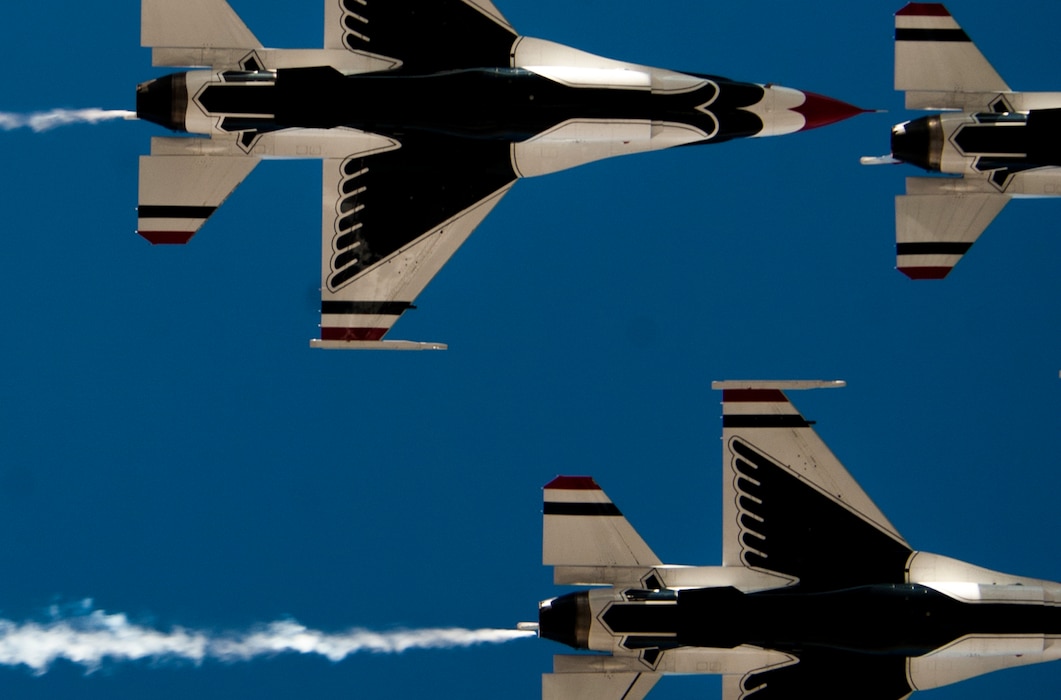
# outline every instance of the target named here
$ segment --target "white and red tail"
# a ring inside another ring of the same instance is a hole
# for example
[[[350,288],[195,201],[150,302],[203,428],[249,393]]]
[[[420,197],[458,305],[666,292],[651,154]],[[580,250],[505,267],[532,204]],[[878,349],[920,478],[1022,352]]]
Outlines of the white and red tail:
[[[614,583],[626,571],[633,582],[662,562],[634,529],[616,506],[591,477],[559,476],[544,487],[543,544],[543,565],[555,567],[554,578],[559,583]]]

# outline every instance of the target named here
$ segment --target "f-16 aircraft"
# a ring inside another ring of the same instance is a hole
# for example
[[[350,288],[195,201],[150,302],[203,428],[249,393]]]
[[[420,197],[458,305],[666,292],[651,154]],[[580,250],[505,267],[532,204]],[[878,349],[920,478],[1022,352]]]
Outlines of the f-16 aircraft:
[[[909,3],[895,15],[895,89],[904,91],[907,109],[950,110],[956,113],[937,114],[902,123],[891,129],[891,157],[862,159],[864,163],[899,162],[958,177],[917,177],[906,179],[906,195],[896,199],[897,267],[912,279],[940,279],[947,275],[1011,198],[1061,196],[1061,144],[1056,137],[1061,126],[1061,93],[1015,92],[1009,87],[941,3]]]
[[[265,48],[224,0],[142,0],[142,45],[152,48],[155,66],[205,67],[140,84],[137,93],[137,116],[174,130],[210,138],[156,138],[140,164],[139,233],[153,244],[185,244],[262,159],[270,158],[323,159],[322,289],[321,330],[315,348],[443,349],[441,344],[382,340],[435,274],[519,178],[544,175],[608,157],[687,145],[793,133],[847,118],[864,111],[827,97],[777,86],[736,82],[715,76],[676,72],[603,58],[548,41],[518,35],[490,0],[325,0],[324,49],[278,50]]]
[[[543,700],[640,700],[664,674],[722,674],[723,699],[859,698],[865,700],[897,700],[917,691],[943,686],[992,671],[1057,659],[1061,654],[1061,584],[995,572],[946,557],[914,550],[850,475],[786,396],[788,390],[843,386],[843,382],[715,382],[723,392],[723,566],[693,567],[664,564],[591,477],[560,476],[544,487],[543,564],[553,567],[557,585],[604,586],[564,595],[539,603],[538,635],[592,654],[555,656],[553,673],[543,675]]]

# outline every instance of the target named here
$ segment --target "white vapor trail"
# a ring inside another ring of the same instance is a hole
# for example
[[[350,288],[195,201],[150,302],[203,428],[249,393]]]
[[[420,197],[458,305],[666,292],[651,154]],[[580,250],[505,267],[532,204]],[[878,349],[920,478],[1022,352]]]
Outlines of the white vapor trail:
[[[215,633],[177,627],[164,631],[131,623],[125,615],[95,610],[70,617],[57,617],[47,622],[16,622],[0,619],[0,665],[29,667],[37,676],[46,673],[55,661],[65,660],[84,667],[89,672],[99,669],[104,662],[123,662],[140,660],[232,663],[288,653],[323,656],[334,663],[358,653],[396,654],[415,649],[452,649],[488,644],[499,644],[536,634],[517,630],[440,628],[375,631],[357,628],[338,633],[331,633],[310,629],[294,621],[277,621],[242,632]]]
[[[38,133],[48,131],[58,127],[76,124],[96,124],[107,121],[122,119],[132,119],[136,117],[136,112],[124,110],[106,110],[93,108],[76,110],[58,109],[48,111],[31,113],[21,113],[0,112],[0,130],[7,131],[23,128],[29,128]]]

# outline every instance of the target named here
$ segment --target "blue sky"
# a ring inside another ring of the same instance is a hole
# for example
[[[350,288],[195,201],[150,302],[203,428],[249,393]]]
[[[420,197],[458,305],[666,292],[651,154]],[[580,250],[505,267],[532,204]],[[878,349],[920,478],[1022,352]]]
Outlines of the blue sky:
[[[161,129],[140,122],[1,133],[5,248],[0,263],[0,310],[6,329],[0,357],[0,619],[39,619],[48,606],[84,600],[146,624],[227,630],[289,617],[323,630],[432,626],[507,627],[536,615],[537,600],[560,593],[540,563],[540,487],[558,473],[594,475],[659,555],[673,563],[716,564],[720,558],[719,395],[709,389],[713,378],[845,378],[848,389],[792,397],[912,546],[1023,575],[1061,580],[1052,535],[1058,531],[1056,445],[1061,409],[1057,201],[1018,202],[1009,207],[943,283],[913,283],[894,270],[893,203],[912,167],[863,168],[857,158],[888,152],[888,128],[908,116],[892,86],[892,15],[901,3],[656,3],[499,0],[498,7],[518,30],[616,58],[810,90],[887,111],[804,134],[624,158],[518,184],[395,327],[392,337],[450,343],[446,353],[324,353],[307,348],[319,319],[319,164],[271,162],[258,169],[186,248],[154,249],[134,234],[138,158]],[[355,657],[341,663],[290,656],[237,665],[122,664],[91,674],[62,662],[43,677],[0,668],[4,698],[248,698],[539,697],[539,678],[561,647],[532,639],[492,648]],[[10,6],[0,27],[0,112],[67,107],[133,108],[135,83],[159,75],[139,41],[139,4],[131,0],[102,4],[61,1]],[[969,0],[948,6],[1014,89],[1057,90],[1054,49],[1061,5],[1016,0],[1008,5]],[[266,45],[319,46],[323,10],[308,3],[231,2]],[[997,674],[931,693],[941,699],[1047,694],[1057,687],[1058,669],[1049,665]],[[719,697],[718,677],[664,680],[651,698]]]

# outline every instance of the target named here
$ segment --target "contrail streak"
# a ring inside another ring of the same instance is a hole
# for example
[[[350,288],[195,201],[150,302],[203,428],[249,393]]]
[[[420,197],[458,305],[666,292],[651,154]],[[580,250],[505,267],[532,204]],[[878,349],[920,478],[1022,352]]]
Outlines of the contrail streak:
[[[79,124],[96,124],[107,121],[122,119],[132,119],[136,117],[136,112],[124,110],[84,109],[77,110],[56,109],[48,111],[22,114],[5,112],[0,112],[0,130],[7,131],[23,128],[29,128],[38,133],[48,131],[58,127]]]
[[[534,632],[496,629],[431,628],[378,631],[356,628],[337,633],[309,629],[295,621],[277,621],[240,632],[219,633],[175,627],[166,631],[131,623],[125,615],[97,610],[70,617],[56,618],[46,622],[16,622],[0,619],[0,665],[29,667],[37,676],[46,673],[55,661],[64,660],[82,666],[89,672],[99,669],[105,662],[125,662],[138,660],[236,663],[282,654],[318,655],[336,662],[358,653],[398,654],[415,649],[449,649],[500,643],[536,636]]]

